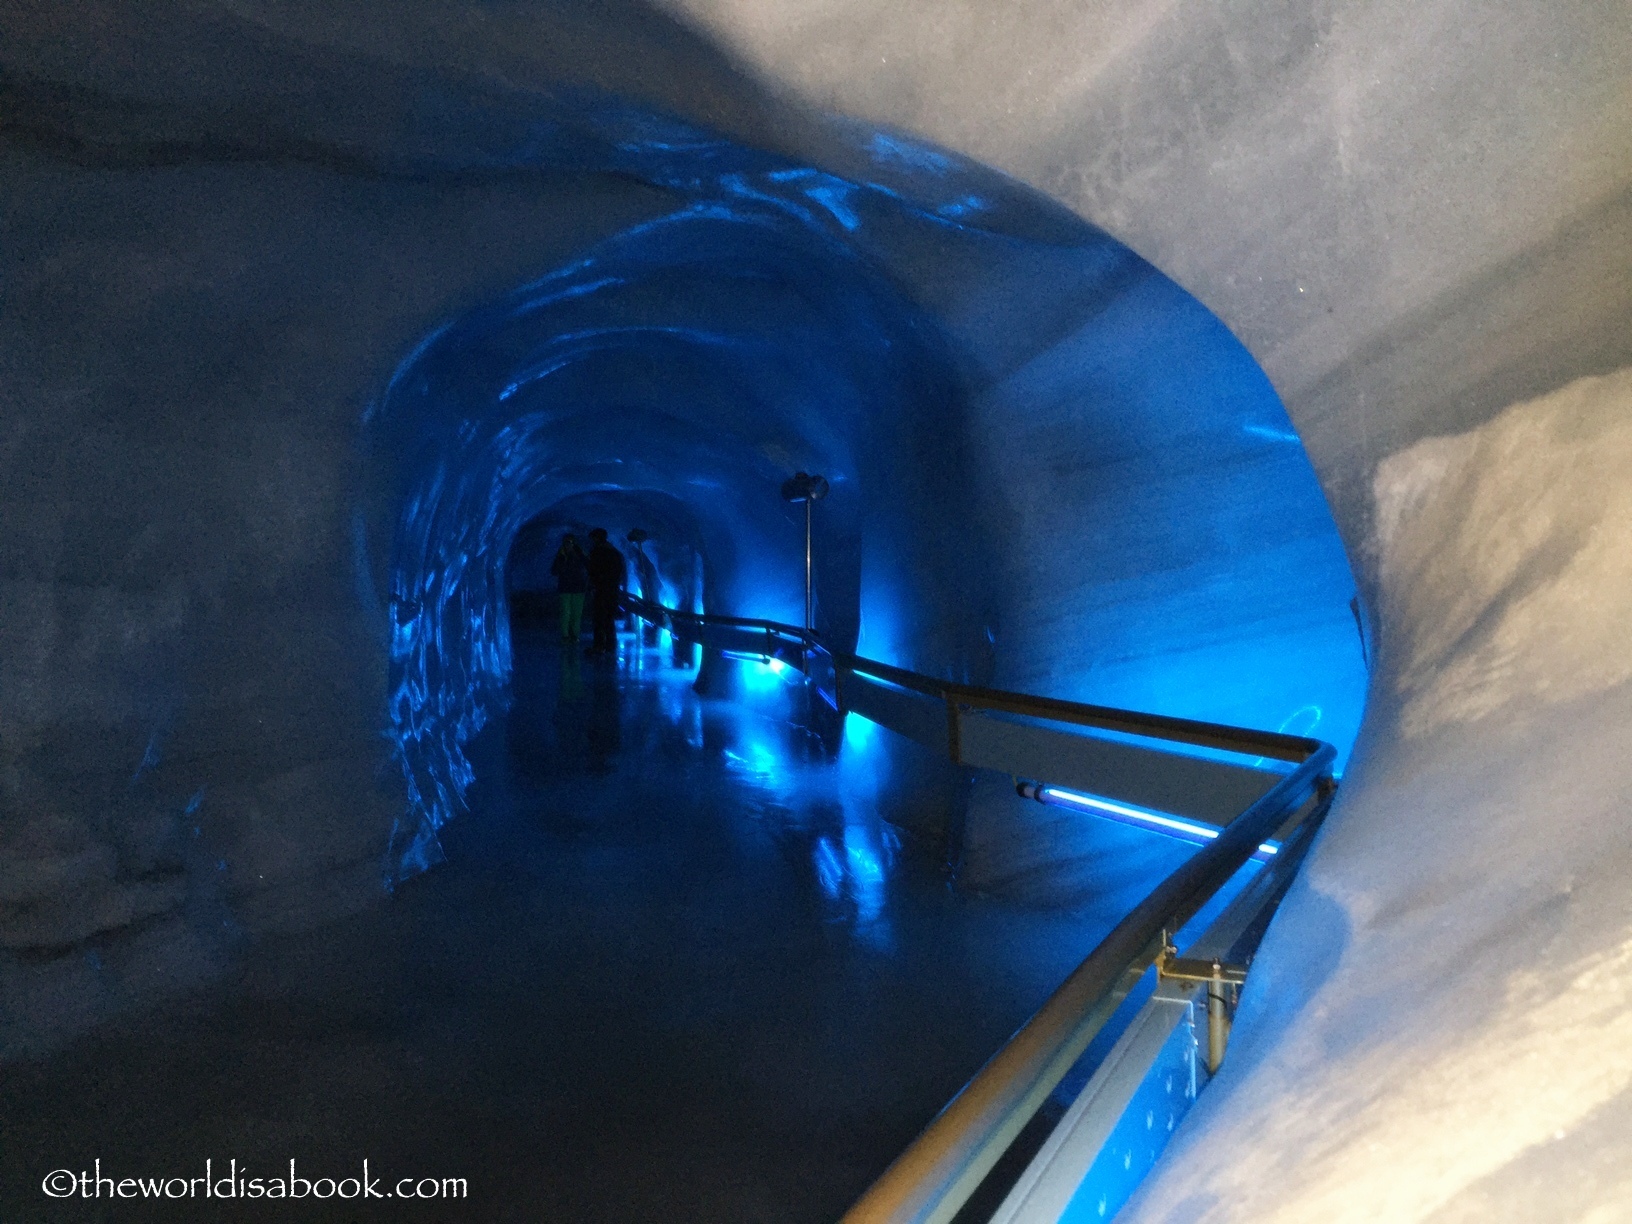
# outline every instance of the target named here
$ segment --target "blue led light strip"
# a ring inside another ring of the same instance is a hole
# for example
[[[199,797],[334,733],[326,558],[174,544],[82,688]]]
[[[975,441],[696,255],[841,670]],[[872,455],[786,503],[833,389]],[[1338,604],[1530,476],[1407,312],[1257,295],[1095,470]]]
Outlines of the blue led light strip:
[[[1086,810],[1141,827],[1148,828],[1198,844],[1216,839],[1220,832],[1218,828],[1166,814],[1141,809],[1099,798],[1047,785],[1038,787],[1037,794],[1043,801]],[[1271,840],[1261,844],[1253,857],[1260,861],[1267,861],[1278,853],[1279,845]]]

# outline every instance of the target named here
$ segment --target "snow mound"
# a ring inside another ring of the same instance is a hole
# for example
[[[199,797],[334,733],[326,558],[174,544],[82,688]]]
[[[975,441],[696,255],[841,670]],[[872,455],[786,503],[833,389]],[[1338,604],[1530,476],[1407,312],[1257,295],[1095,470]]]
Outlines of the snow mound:
[[[1625,736],[1632,710],[1632,371],[1624,369],[1509,408],[1472,433],[1422,441],[1389,457],[1376,471],[1373,550],[1381,585],[1382,655],[1367,731],[1330,820],[1256,959],[1227,1062],[1122,1220],[1270,1224],[1501,1221],[1596,1224],[1632,1218],[1632,1178],[1624,1159],[1632,1129],[1632,917],[1625,894],[1632,867],[1632,767]]]
[[[1544,398],[1515,406],[1476,431],[1459,436],[1427,439],[1382,461],[1374,479],[1376,547],[1391,648],[1399,652],[1397,688],[1405,703],[1401,721],[1406,735],[1423,735],[1447,724],[1471,721],[1525,704],[1566,702],[1632,679],[1632,429],[1632,370],[1608,376],[1579,380]]]

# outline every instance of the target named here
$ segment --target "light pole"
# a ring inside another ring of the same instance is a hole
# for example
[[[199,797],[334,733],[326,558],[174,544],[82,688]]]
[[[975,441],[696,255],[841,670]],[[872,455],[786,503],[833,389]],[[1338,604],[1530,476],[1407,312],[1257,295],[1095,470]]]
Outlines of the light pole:
[[[655,585],[648,580],[648,571],[655,573],[655,569],[643,549],[643,543],[650,538],[649,532],[637,527],[630,530],[625,538],[632,545],[639,558],[636,567],[641,579],[642,591],[642,598],[655,603],[660,602]]]
[[[805,509],[805,584],[804,627],[808,634],[813,628],[813,576],[812,553],[812,503],[826,496],[829,491],[829,483],[825,477],[799,471],[782,485],[781,492],[784,499],[790,502],[803,502]]]
[[[655,565],[643,549],[644,542],[651,538],[646,530],[636,527],[629,531],[625,538],[633,546],[634,566],[639,577],[642,598],[650,603],[661,605],[661,594],[659,588],[659,578]],[[634,623],[637,641],[646,645],[656,645],[658,630],[656,624],[635,616]]]

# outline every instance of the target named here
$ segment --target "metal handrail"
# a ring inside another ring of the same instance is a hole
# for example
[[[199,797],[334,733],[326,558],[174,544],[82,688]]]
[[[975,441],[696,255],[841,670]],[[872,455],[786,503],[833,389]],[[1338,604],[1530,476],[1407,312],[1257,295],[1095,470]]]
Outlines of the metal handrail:
[[[1308,759],[1320,746],[1322,741],[1277,733],[991,689],[938,680],[855,655],[834,656],[849,670],[868,675],[974,710],[981,709],[1043,718],[1185,744],[1298,763]]]
[[[799,666],[807,670],[810,653],[828,653],[837,676],[851,672],[945,702],[952,728],[952,760],[958,761],[956,722],[963,711],[989,710],[1290,762],[1296,766],[1152,891],[1098,945],[1038,1011],[1000,1049],[843,1217],[842,1224],[948,1224],[1162,951],[1168,932],[1178,930],[1254,855],[1261,843],[1300,813],[1319,815],[1335,790],[1333,746],[1314,739],[995,690],[944,681],[826,647],[814,633],[778,622],[683,612],[628,595],[624,605],[644,619],[763,630],[801,643]]]
[[[623,607],[655,624],[678,619],[699,624],[717,624],[729,627],[758,629],[819,646],[819,636],[798,627],[767,619],[734,617],[720,614],[699,614],[672,608],[625,592],[620,596]]]
[[[1322,789],[1336,754],[1331,745],[1325,745],[1225,828],[1221,835],[1166,878],[1096,947],[1042,1007],[971,1080],[843,1218],[843,1224],[941,1224],[951,1220],[1111,1016],[1136,981],[1155,960],[1167,932],[1183,925],[1252,855],[1259,843]]]
[[[760,629],[804,644],[808,649],[829,655],[836,668],[875,678],[969,710],[987,710],[1053,720],[1149,738],[1296,763],[1304,762],[1323,746],[1322,741],[1304,737],[985,688],[941,680],[861,656],[829,649],[816,633],[773,620],[685,612],[631,595],[624,595],[624,607],[655,623],[677,619],[695,624]]]

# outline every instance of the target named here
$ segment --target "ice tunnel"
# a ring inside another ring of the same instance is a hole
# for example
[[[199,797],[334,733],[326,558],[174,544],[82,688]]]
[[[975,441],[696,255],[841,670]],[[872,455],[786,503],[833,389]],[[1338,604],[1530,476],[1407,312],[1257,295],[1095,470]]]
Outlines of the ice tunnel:
[[[1012,676],[1082,700],[1331,736],[1347,748],[1359,723],[1366,654],[1352,576],[1308,460],[1269,383],[1226,329],[1174,284],[1104,234],[941,152],[876,132],[860,137],[854,163],[884,180],[904,164],[927,181],[932,198],[714,145],[680,208],[611,236],[494,303],[444,325],[413,350],[367,417],[368,486],[385,507],[375,583],[392,601],[391,731],[402,753],[410,796],[392,855],[410,872],[435,861],[434,832],[456,809],[471,775],[462,747],[504,695],[508,672],[503,566],[517,532],[547,509],[599,494],[617,520],[616,500],[666,503],[698,544],[708,611],[789,622],[801,619],[803,555],[796,514],[776,493],[794,469],[827,473],[835,494],[821,505],[816,626],[833,642],[979,683]],[[618,153],[625,168],[675,178],[682,158],[665,144],[644,166],[630,141]],[[986,274],[948,298],[939,264],[951,251]],[[1057,338],[1046,358],[1031,353],[1039,325]]]
[[[1120,1220],[1612,1220],[1632,1209],[1632,1187],[1611,1159],[1632,1132],[1624,738],[1632,717],[1627,465],[1632,456],[1632,26],[1605,4],[1379,0],[1194,8],[1137,0],[1091,6],[709,0],[371,5],[297,0],[83,1],[0,12],[0,1056],[19,1077],[1,1116],[0,1195],[35,1195],[46,1164],[124,1116],[103,1089],[126,1076],[175,1108],[103,1150],[156,1158],[206,1115],[157,1051],[187,1049],[187,1007],[224,1050],[296,1050],[355,1110],[281,1117],[282,1133],[343,1135],[394,1118],[409,1154],[446,1141],[417,1122],[468,1100],[439,1074],[536,1088],[572,1061],[513,1039],[572,1032],[622,1135],[643,1133],[647,1087],[697,1092],[696,1135],[645,1145],[641,1175],[606,1200],[504,1192],[567,1219],[792,1211],[842,1209],[1080,956],[1084,932],[1145,890],[1147,867],[1181,853],[1041,816],[1002,785],[928,766],[919,750],[852,718],[837,773],[795,800],[804,741],[679,671],[656,687],[545,654],[508,616],[520,559],[587,525],[645,532],[658,597],[693,612],[796,623],[803,613],[804,513],[778,494],[794,471],[824,473],[833,491],[813,512],[815,628],[832,646],[938,680],[1328,741],[1340,750],[1340,796],[1253,962],[1228,1059]],[[687,1070],[754,1100],[798,1049],[831,1075],[738,1128],[793,1144],[724,1170],[710,1163],[741,1115]],[[494,724],[596,761],[509,801]],[[573,1095],[515,1087],[461,1113],[460,1133],[522,1135]],[[379,1104],[336,1051],[359,1043],[414,1092]],[[616,755],[640,754],[622,826],[592,818]],[[952,891],[913,855],[955,822],[966,850]],[[636,1017],[659,1027],[641,1078],[595,1052],[633,1034]],[[672,994],[601,997],[603,962],[638,968]],[[684,933],[703,949],[688,976],[640,950]],[[793,946],[796,1005],[752,993]],[[740,822],[715,828],[711,785],[744,795]],[[736,1024],[729,1057],[692,1056],[723,1016]],[[499,1073],[449,1032],[493,1033]],[[595,1166],[566,1142],[555,1173]]]

